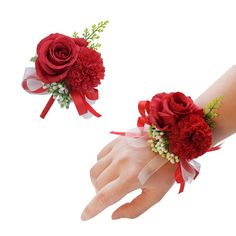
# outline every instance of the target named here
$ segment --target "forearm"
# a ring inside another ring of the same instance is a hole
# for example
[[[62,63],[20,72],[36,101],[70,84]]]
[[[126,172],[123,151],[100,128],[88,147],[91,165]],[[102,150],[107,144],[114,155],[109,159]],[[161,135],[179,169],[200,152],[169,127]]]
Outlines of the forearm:
[[[200,107],[204,107],[212,100],[216,97],[221,96],[223,97],[220,107],[218,111],[219,116],[215,119],[216,127],[213,131],[213,145],[228,137],[236,132],[236,66],[234,65],[214,83],[203,93],[195,101]]]

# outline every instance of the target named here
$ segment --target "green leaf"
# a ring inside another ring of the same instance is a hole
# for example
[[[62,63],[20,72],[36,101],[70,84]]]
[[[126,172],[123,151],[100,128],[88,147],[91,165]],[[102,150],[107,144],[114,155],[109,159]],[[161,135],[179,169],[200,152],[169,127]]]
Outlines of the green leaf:
[[[217,111],[221,105],[221,102],[223,98],[224,97],[221,96],[217,97],[207,104],[207,105],[204,109],[205,119],[209,126],[213,129],[217,126],[216,125],[213,119],[217,117],[218,115]]]
[[[97,51],[98,51],[101,46],[101,44],[99,43],[90,43],[89,48],[93,49]]]
[[[36,55],[30,59],[30,61],[35,63],[37,59],[37,55]]]
[[[78,32],[74,32],[72,36],[74,38],[79,38],[79,36]]]
[[[103,31],[106,27],[109,22],[108,20],[106,21],[102,21],[97,24],[93,24],[90,31],[88,28],[85,28],[84,32],[83,33],[83,37],[87,40],[89,44],[88,47],[93,49],[97,51],[100,48],[101,44],[93,42],[101,37],[97,34]]]

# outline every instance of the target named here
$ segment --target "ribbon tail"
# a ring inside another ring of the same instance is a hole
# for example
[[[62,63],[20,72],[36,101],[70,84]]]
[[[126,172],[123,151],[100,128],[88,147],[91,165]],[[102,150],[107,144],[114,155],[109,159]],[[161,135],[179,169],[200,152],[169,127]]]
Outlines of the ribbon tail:
[[[179,193],[179,194],[183,192],[185,187],[185,181],[182,175],[181,166],[180,162],[179,164],[178,162],[178,166],[175,173],[175,181],[180,184]]]
[[[192,181],[192,180],[196,179],[200,171],[200,164],[197,162],[193,160],[189,161],[185,160],[180,160],[180,163],[179,161],[178,166],[175,173],[175,178],[176,182],[180,184],[179,194],[180,193],[184,191],[185,184],[186,182],[191,183]]]
[[[181,182],[180,184],[179,193],[178,191],[179,194],[183,192],[185,187],[185,182]]]
[[[51,96],[43,110],[41,114],[40,115],[41,118],[44,119],[50,109],[53,104],[55,100],[53,97],[54,96]]]
[[[90,104],[86,101],[85,101],[87,109],[87,110],[95,116],[97,117],[101,117],[101,114],[100,114],[94,110]]]
[[[83,95],[77,91],[73,90],[71,91],[71,95],[77,110],[79,114],[79,115],[83,115],[87,113],[88,111],[92,114],[97,117],[100,117],[101,115],[93,109],[91,105],[86,101],[84,95]]]
[[[86,114],[88,111],[85,101],[84,97],[79,93],[77,92],[79,91],[72,90],[71,93],[72,98],[74,102],[76,108],[80,116],[81,115]]]
[[[117,135],[124,136],[126,135],[126,132],[122,132],[112,131],[109,133]]]
[[[137,122],[137,126],[140,127],[144,127],[145,124],[151,125],[150,124],[148,120],[148,115],[150,111],[150,102],[148,101],[140,101],[138,105],[138,109],[141,116],[138,118]]]
[[[223,143],[220,143],[219,145],[211,147],[208,151],[208,152],[215,151],[220,149]]]
[[[137,127],[144,127],[145,125],[145,119],[143,117],[139,117],[137,121]]]

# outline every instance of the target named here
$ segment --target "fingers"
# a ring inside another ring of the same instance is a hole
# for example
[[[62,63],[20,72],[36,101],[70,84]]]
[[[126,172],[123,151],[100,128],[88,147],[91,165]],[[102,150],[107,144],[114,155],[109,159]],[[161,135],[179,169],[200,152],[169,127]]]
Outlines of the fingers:
[[[94,182],[94,185],[97,192],[104,187],[104,186],[108,184],[117,178],[118,178],[119,174],[116,170],[116,166],[114,164],[110,165],[110,166],[106,168],[106,170],[102,172]]]
[[[127,188],[125,181],[120,178],[118,178],[105,186],[105,187],[100,190],[97,194],[86,207],[83,212],[81,216],[81,220],[87,220],[95,216],[103,210],[109,206],[113,204],[118,201],[129,192],[131,191],[131,189],[129,185]]]
[[[140,195],[139,195],[129,203],[127,203],[118,208],[112,215],[112,219],[127,218],[135,218],[142,214],[143,213],[157,202],[157,199],[155,195],[152,191],[147,191],[149,190],[144,189]]]
[[[97,160],[99,160],[105,156],[110,152],[117,141],[117,138],[115,139],[109,143],[99,152],[97,156]]]
[[[159,202],[172,186],[174,183],[174,172],[176,167],[174,165],[167,163],[166,165],[162,167],[159,171],[154,174],[147,183],[147,184],[140,195],[133,200],[132,202],[124,204],[115,211],[112,216],[113,219],[126,218],[135,218],[139,216],[155,204]]]
[[[111,164],[112,160],[109,155],[108,153],[108,155],[100,160],[91,168],[90,173],[91,180],[93,184],[94,184],[99,175]]]

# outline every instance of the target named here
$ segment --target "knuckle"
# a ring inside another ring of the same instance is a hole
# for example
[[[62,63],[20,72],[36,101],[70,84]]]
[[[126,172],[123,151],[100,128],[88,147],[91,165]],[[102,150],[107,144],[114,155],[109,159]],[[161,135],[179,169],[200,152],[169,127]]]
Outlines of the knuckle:
[[[126,181],[127,185],[133,185],[134,184],[136,180],[136,176],[134,174],[130,173],[127,177],[125,183]]]
[[[133,178],[128,180],[127,183],[128,181],[128,185],[127,189],[130,191],[135,190],[133,189],[138,189],[139,187],[139,183],[137,179],[138,178],[133,177]]]
[[[132,151],[129,149],[125,149],[122,154],[125,159],[125,157],[128,158],[132,155]]]
[[[106,194],[104,193],[100,193],[97,197],[97,201],[100,206],[106,206],[108,204],[108,200]]]
[[[122,181],[121,179],[122,184],[128,192],[132,191],[137,188],[138,188],[138,183],[137,179],[135,175],[130,175],[129,173],[128,177],[126,174],[126,176],[122,175],[121,178],[122,176]]]
[[[139,172],[138,172],[139,170],[133,166],[132,165],[128,167],[128,170],[125,174],[124,172],[125,176],[125,181],[128,183],[132,183],[138,180],[137,177]]]
[[[100,182],[97,180],[94,181],[94,186],[96,190],[100,189]]]
[[[117,159],[118,164],[123,165],[127,165],[130,161],[130,153],[129,155],[126,151],[124,154],[123,152],[118,160]]]
[[[97,160],[99,160],[100,159],[102,155],[101,156],[101,152],[100,151],[97,155]]]
[[[95,168],[93,166],[90,170],[90,176],[92,179],[95,175]]]

